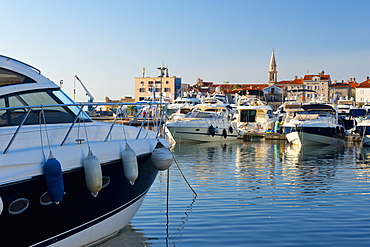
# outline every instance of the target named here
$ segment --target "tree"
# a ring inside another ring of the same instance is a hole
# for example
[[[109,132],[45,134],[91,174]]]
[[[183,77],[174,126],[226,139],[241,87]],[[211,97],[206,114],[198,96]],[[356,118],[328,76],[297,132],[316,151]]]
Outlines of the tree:
[[[136,114],[138,111],[135,105],[128,105],[126,109],[128,114],[132,116]]]

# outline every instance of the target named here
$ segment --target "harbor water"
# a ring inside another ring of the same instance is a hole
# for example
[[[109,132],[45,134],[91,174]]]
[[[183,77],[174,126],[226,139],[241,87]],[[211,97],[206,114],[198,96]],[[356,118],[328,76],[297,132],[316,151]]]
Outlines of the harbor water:
[[[347,143],[342,146],[325,146],[300,149],[281,140],[256,140],[246,141],[238,140],[237,142],[188,144],[182,143],[176,144],[172,150],[177,163],[173,164],[169,171],[160,172],[138,213],[118,235],[99,245],[103,247],[112,246],[151,246],[155,247],[172,246],[180,247],[195,246],[325,246],[370,246],[370,148],[362,147],[357,143]],[[191,188],[197,193],[196,197]]]

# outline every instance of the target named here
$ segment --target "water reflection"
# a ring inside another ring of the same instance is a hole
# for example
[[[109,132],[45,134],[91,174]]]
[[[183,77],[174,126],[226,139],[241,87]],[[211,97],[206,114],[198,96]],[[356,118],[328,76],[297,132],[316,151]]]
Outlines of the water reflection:
[[[168,218],[166,219],[166,173],[160,173],[138,214],[134,218],[128,228],[123,230],[114,242],[105,242],[105,246],[243,246],[248,242],[252,246],[298,246],[304,242],[308,246],[338,245],[337,239],[344,238],[349,230],[352,235],[360,232],[370,241],[368,224],[370,220],[367,213],[370,183],[370,147],[362,147],[356,144],[349,144],[337,146],[303,147],[291,146],[283,141],[238,141],[234,142],[217,143],[177,144],[172,148],[175,158],[190,184],[199,195],[195,198],[182,177],[175,164],[171,167]],[[318,242],[325,234],[326,244]],[[127,237],[131,242],[126,245]],[[268,235],[274,238],[264,238]]]
[[[315,146],[314,146],[305,146],[291,145],[287,145],[286,152],[286,161],[289,162],[298,162],[305,161],[316,162],[321,159],[327,159],[331,160],[335,158],[334,157],[344,152],[344,144],[343,144],[338,145]]]
[[[144,237],[144,233],[140,232],[143,230],[135,229],[131,224],[127,224],[123,229],[121,229],[117,235],[102,243],[96,246],[103,247],[117,246],[124,247],[143,247],[150,246],[150,243],[148,242],[148,238]]]

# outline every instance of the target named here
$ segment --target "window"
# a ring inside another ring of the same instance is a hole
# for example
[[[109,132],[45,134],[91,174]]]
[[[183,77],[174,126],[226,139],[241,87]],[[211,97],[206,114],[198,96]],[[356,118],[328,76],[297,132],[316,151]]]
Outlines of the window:
[[[81,112],[79,107],[75,106],[60,106],[52,107],[47,105],[73,104],[73,101],[65,94],[59,90],[47,90],[45,91],[35,91],[23,93],[8,95],[0,98],[0,106],[7,107],[14,107],[14,109],[4,110],[0,111],[0,125],[19,125],[24,120],[25,120],[24,124],[39,124],[45,118],[46,123],[71,123],[75,120],[76,116],[80,113],[79,117],[81,119],[85,119],[85,121],[91,121],[85,112]],[[29,114],[27,115],[28,110],[27,106],[33,106]],[[36,107],[42,105],[45,107]]]
[[[15,215],[19,214],[25,211],[29,206],[29,200],[25,198],[19,198],[11,203],[8,208],[9,213]]]
[[[149,86],[150,85],[153,84],[153,81],[148,81]]]
[[[30,83],[37,83],[33,79],[12,71],[4,69],[0,69],[0,86],[4,86],[13,84]]]
[[[139,88],[139,92],[145,92],[145,88]]]
[[[169,84],[169,81],[164,82],[167,84]]]
[[[164,92],[170,92],[170,88],[164,88]]]
[[[144,85],[144,81],[141,81],[141,85]]]

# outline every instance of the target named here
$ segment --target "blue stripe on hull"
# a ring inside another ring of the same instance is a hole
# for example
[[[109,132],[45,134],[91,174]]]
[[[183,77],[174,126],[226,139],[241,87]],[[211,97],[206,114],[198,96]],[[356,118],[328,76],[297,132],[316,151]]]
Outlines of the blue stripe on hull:
[[[364,126],[358,125],[357,127],[360,135],[362,136],[365,135],[370,135],[370,126]],[[364,132],[365,129],[365,134]]]
[[[343,130],[334,128],[328,128],[310,127],[296,127],[296,131],[301,132],[318,135],[336,138],[340,139],[344,139],[345,137],[344,128]]]
[[[65,172],[63,175],[65,190],[65,195],[62,201],[59,205],[54,204],[47,206],[40,205],[40,197],[46,190],[45,179],[43,175],[35,177],[29,180],[0,187],[0,195],[3,200],[4,206],[3,212],[0,216],[0,246],[28,246],[40,243],[38,246],[46,246],[59,241],[88,228],[106,219],[123,210],[143,196],[150,187],[154,181],[158,172],[151,164],[150,155],[146,155],[138,158],[139,170],[139,176],[133,187],[124,176],[122,161],[120,160],[107,164],[102,165],[103,176],[110,176],[110,184],[101,190],[95,199],[87,189],[85,182],[84,172],[82,167],[72,171]],[[13,215],[8,212],[8,208],[9,204],[19,198],[27,198],[30,203],[29,208],[24,212],[18,215]],[[42,242],[47,239],[51,239],[46,242]],[[72,231],[68,231],[74,228],[77,228]]]

